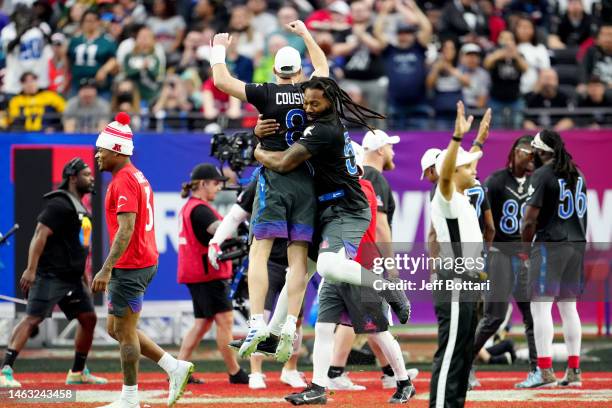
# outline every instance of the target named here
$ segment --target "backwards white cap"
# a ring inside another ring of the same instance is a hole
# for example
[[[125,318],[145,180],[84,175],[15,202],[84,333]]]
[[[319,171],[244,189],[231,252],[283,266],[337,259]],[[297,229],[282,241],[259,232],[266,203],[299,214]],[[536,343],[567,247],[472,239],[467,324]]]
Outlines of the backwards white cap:
[[[300,54],[298,50],[290,46],[286,46],[279,49],[275,56],[274,65],[277,74],[286,74],[291,75],[297,73],[301,68],[301,58]]]
[[[390,136],[385,132],[376,128],[374,131],[369,131],[366,133],[362,142],[362,145],[365,150],[376,150],[388,144],[396,144],[400,142],[400,137],[396,135],[394,136]]]
[[[437,158],[442,151],[441,149],[435,148],[429,148],[423,155],[421,159],[421,169],[422,167],[421,181],[424,177],[424,174],[427,169],[435,165]]]

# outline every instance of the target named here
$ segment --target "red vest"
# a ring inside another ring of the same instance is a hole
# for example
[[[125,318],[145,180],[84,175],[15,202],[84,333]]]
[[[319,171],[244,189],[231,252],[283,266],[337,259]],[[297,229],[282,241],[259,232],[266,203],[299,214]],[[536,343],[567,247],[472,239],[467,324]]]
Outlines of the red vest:
[[[179,220],[180,224],[179,237],[178,264],[178,283],[194,283],[207,282],[217,280],[228,279],[232,277],[232,261],[219,262],[219,269],[215,269],[208,260],[208,246],[204,246],[197,238],[194,232],[190,217],[194,208],[200,205],[204,205],[214,212],[218,219],[222,221],[222,216],[211,206],[206,202],[197,198],[191,197],[181,210]]]

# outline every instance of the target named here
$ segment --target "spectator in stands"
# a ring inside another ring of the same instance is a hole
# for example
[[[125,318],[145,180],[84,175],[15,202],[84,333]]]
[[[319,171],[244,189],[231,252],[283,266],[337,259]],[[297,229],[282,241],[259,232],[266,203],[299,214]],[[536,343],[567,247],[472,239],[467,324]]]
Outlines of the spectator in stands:
[[[238,53],[252,60],[257,66],[263,54],[264,46],[264,38],[262,33],[258,32],[251,26],[252,14],[246,6],[239,6],[232,9],[230,19],[228,30],[232,36],[232,41],[236,43]]]
[[[186,129],[189,122],[188,117],[189,113],[194,112],[194,103],[190,100],[190,96],[186,91],[183,82],[178,75],[169,75],[165,81],[157,101],[153,104],[152,113],[155,118],[155,122],[152,122],[151,128],[158,129]],[[156,122],[161,120],[161,126]]]
[[[443,38],[453,37],[456,41],[464,42],[468,41],[473,42],[485,41],[488,36],[488,28],[486,19],[475,0],[456,0],[447,2],[443,9],[439,25],[439,36]]]
[[[538,80],[538,73],[543,69],[550,68],[550,59],[547,48],[542,44],[538,42],[534,24],[530,19],[521,16],[516,22],[514,33],[519,52],[524,58],[528,65],[528,70],[522,74],[521,81],[521,93],[526,94],[533,91]]]
[[[11,96],[22,92],[20,78],[27,72],[33,72],[38,79],[38,88],[43,89],[49,86],[48,62],[51,57],[52,52],[47,40],[51,32],[50,27],[45,23],[38,20],[32,9],[24,4],[17,4],[11,17],[11,21],[0,33],[0,39],[5,59],[6,70],[4,75],[2,91]]]
[[[489,89],[491,85],[491,79],[489,74],[481,65],[481,49],[477,44],[469,43],[462,46],[460,54],[460,62],[459,71],[469,78],[469,84],[463,87],[462,94],[464,103],[470,108],[483,109],[487,107],[489,93]]]
[[[159,94],[165,73],[165,61],[161,60],[155,51],[155,38],[151,29],[143,25],[136,35],[134,50],[126,56],[123,68],[126,78],[132,80],[138,87],[142,101],[147,106]]]
[[[79,88],[78,95],[69,99],[63,115],[64,131],[68,133],[98,133],[102,131],[111,118],[111,110],[109,102],[98,96],[96,83],[94,79],[83,79]]]
[[[276,26],[277,28],[269,35],[280,34],[287,40],[288,45],[298,50],[302,56],[305,54],[306,48],[304,41],[300,36],[287,29],[288,24],[299,19],[299,15],[296,9],[291,6],[288,5],[281,7],[277,13],[278,22]],[[269,40],[268,36],[267,40]]]
[[[326,7],[315,11],[306,19],[305,24],[310,31],[323,30],[338,33],[346,30],[350,30],[350,15],[351,9],[345,1],[339,0],[325,0]]]
[[[541,109],[558,108],[567,109],[570,104],[569,98],[563,92],[559,90],[559,81],[557,73],[554,69],[549,68],[541,70],[537,86],[534,92],[526,96],[527,109]],[[539,128],[554,128],[557,132],[569,129],[574,126],[573,120],[566,115],[556,115],[545,112],[541,112],[537,114],[528,114],[526,119],[523,124],[524,128],[531,130]]]
[[[593,76],[597,76],[605,83],[609,89],[612,88],[612,23],[608,22],[601,25],[597,34],[596,45],[590,48],[587,52],[581,66],[581,81],[582,87],[578,90],[584,91],[587,80]]]
[[[567,9],[554,33],[549,36],[549,47],[554,48],[577,47],[591,36],[591,28],[592,20],[590,15],[586,14],[583,5],[582,0],[568,0]]]
[[[609,92],[606,92],[606,85],[598,76],[592,76],[588,82],[586,88],[586,95],[579,97],[578,104],[577,104],[579,108],[601,108],[609,110],[612,105],[612,99]],[[597,110],[595,110],[589,115],[580,115],[576,121],[579,126],[594,128],[599,128],[599,127],[612,124],[612,114],[608,113],[603,113]]]
[[[427,18],[418,7],[414,1],[410,1],[400,7],[402,20],[397,27],[397,37],[394,42],[385,33],[381,33],[384,46],[383,56],[386,75],[389,79],[390,85],[387,95],[389,126],[394,129],[399,129],[409,126],[419,128],[423,128],[430,112],[429,108],[426,103],[425,81],[427,73],[426,60],[426,52],[432,36],[432,26]],[[380,18],[385,19],[390,8],[380,8],[379,13]],[[405,23],[406,20],[415,21],[416,24]],[[387,24],[385,20],[383,24]]]
[[[435,111],[437,125],[445,129],[451,128],[456,116],[456,111],[457,101],[462,99],[462,88],[470,85],[470,80],[469,76],[461,72],[457,67],[457,52],[455,44],[452,39],[447,39],[442,44],[438,60],[432,65],[431,69],[426,78],[426,86],[428,90],[432,95],[432,100],[431,104]]]
[[[384,30],[382,26],[385,21],[381,18],[377,18],[375,27],[371,24],[372,10],[366,1],[356,1],[351,4],[351,14],[353,22],[352,28],[341,33],[339,38],[333,48],[333,54],[344,57],[346,61],[344,68],[345,83],[357,84],[362,90],[370,108],[381,113],[385,113],[388,80],[385,76],[384,64],[381,54],[384,48],[384,43],[380,39]],[[374,127],[381,129],[386,125],[378,120]]]
[[[281,34],[274,34],[268,37],[265,56],[261,60],[252,78],[252,82],[258,83],[275,82],[275,76],[273,68],[274,66],[274,58],[277,52],[283,47],[288,46],[287,40]],[[227,66],[231,73],[232,72],[231,67]],[[246,82],[248,81],[242,80]]]
[[[508,31],[503,31],[499,37],[499,48],[487,56],[484,61],[484,68],[489,71],[491,77],[490,100],[489,105],[493,111],[494,117],[502,117],[502,120],[494,120],[495,126],[517,128],[522,124],[522,110],[524,106],[520,91],[520,82],[522,74],[528,69],[528,64],[518,51],[513,34]]]
[[[119,5],[122,7],[125,17],[123,21],[125,25],[135,23],[140,24],[144,24],[148,18],[147,12],[144,6],[140,1],[132,0],[118,0]]]
[[[503,4],[501,1],[485,0],[479,1],[479,5],[487,21],[489,32],[489,41],[494,44],[497,43],[499,35],[502,31],[506,30],[507,24],[504,18],[502,8]]]
[[[71,72],[68,60],[67,49],[67,39],[60,31],[51,36],[51,43],[53,55],[49,62],[49,90],[56,92],[65,97],[70,92]]]
[[[189,101],[193,102],[194,110],[201,111],[202,105],[202,94],[201,90],[203,85],[202,80],[197,70],[193,68],[188,69],[183,71],[180,75],[181,80],[183,83],[183,87],[187,95]]]
[[[535,23],[539,27],[548,31],[549,17],[549,0],[512,0],[508,8],[508,9],[512,14],[524,16]]]
[[[268,2],[265,0],[248,0],[246,4],[247,7],[252,14],[251,26],[258,32],[266,36],[277,30],[278,26],[277,18],[268,11]],[[297,16],[296,18],[290,21],[298,20]]]
[[[187,33],[187,34],[183,43],[183,51],[179,62],[178,69],[181,70],[191,67],[196,67],[198,64],[198,48],[204,44],[203,39],[203,33],[196,31],[191,31]]]
[[[65,100],[55,92],[46,90],[40,90],[37,75],[32,72],[26,72],[21,75],[19,80],[22,91],[21,93],[12,97],[9,102],[8,115],[8,120],[11,130],[28,131],[49,131],[61,129],[61,115],[65,107]]]
[[[125,112],[129,114],[131,118],[130,127],[133,129],[141,129],[141,109],[140,96],[137,86],[130,80],[122,80],[116,83],[115,83],[112,95],[111,104],[112,116],[119,112]]]
[[[68,38],[71,38],[77,36],[80,29],[82,19],[83,15],[87,9],[87,4],[80,2],[75,2],[69,9],[66,18],[60,21],[58,26],[61,28],[61,32]]]
[[[205,28],[210,27],[216,32],[217,32],[225,28],[229,19],[227,11],[222,1],[208,0],[197,0],[191,14],[191,19],[188,25],[188,31],[201,31]]]
[[[161,44],[167,58],[173,61],[178,61],[180,58],[179,53],[185,34],[186,24],[184,20],[181,16],[176,14],[176,2],[173,0],[155,0],[153,4],[153,15],[147,21],[148,25],[154,33],[156,43]]]
[[[136,45],[136,36],[145,25],[141,24],[132,24],[124,28],[122,35],[123,40],[119,43],[116,54],[117,63],[119,67],[124,67],[127,55],[133,52]],[[166,66],[166,55],[162,46],[160,43],[154,42],[154,51],[157,58],[164,67]]]
[[[222,113],[229,119],[237,119],[241,117],[241,101],[219,90],[214,84],[212,77],[209,72],[208,78],[204,83],[202,89],[202,93],[203,111],[205,119],[210,120],[217,120]]]
[[[236,77],[242,81],[249,83],[253,82],[254,72],[254,67],[253,60],[244,55],[240,54],[238,50],[238,46],[237,42],[232,41],[226,49],[226,63],[229,70]]]
[[[71,95],[78,93],[78,86],[83,79],[95,78],[98,83],[98,88],[102,97],[109,98],[111,83],[110,78],[113,73],[117,72],[118,67],[115,56],[117,51],[117,45],[111,37],[103,33],[99,15],[94,10],[86,10],[81,19],[81,35],[72,38],[69,44],[68,50],[68,54],[71,65],[72,77]]]

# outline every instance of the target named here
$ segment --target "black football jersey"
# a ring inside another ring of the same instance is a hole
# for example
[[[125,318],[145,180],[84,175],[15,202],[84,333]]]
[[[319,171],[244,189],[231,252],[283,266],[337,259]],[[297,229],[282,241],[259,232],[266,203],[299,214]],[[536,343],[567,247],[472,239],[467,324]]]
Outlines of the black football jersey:
[[[528,195],[529,177],[525,176],[525,178],[519,181],[512,175],[511,170],[506,168],[496,171],[487,178],[485,182],[485,187],[490,204],[496,232],[495,237],[495,242],[521,242],[521,221],[525,208]]]
[[[304,128],[306,127],[307,117],[303,107],[303,94],[299,84],[281,84],[266,83],[262,84],[247,84],[245,89],[247,101],[256,107],[259,113],[263,115],[263,119],[275,119],[280,126],[275,135],[259,139],[262,145],[266,150],[277,151],[284,151],[302,136]]]
[[[470,202],[475,209],[478,217],[479,225],[481,232],[484,232],[484,212],[491,208],[485,191],[485,190],[478,180],[476,184],[468,189],[464,190],[464,194],[470,199]]]
[[[319,205],[324,208],[330,205],[337,205],[347,209],[364,209],[370,207],[359,183],[359,178],[355,155],[348,132],[335,116],[331,115],[319,120],[305,129],[302,138],[297,142],[305,146],[312,155],[310,162],[314,167],[314,179]]]
[[[528,192],[527,205],[541,208],[537,221],[536,241],[543,242],[586,242],[587,215],[587,191],[584,176],[581,172],[575,185],[570,187],[567,180],[559,177],[554,173],[553,166],[550,162],[536,170],[531,177]]]

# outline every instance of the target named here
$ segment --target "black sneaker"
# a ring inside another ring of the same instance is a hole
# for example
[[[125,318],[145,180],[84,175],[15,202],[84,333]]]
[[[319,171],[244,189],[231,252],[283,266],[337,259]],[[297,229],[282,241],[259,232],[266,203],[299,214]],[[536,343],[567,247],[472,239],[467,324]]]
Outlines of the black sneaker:
[[[240,368],[238,372],[234,374],[229,374],[229,380],[230,384],[249,384],[249,377],[247,373],[241,368]]]
[[[205,382],[205,381],[192,375],[190,375],[188,379],[188,384],[204,384]]]
[[[393,395],[388,402],[392,404],[402,404],[406,403],[416,394],[416,390],[412,383],[408,379],[408,383],[403,385],[398,385],[396,391]]]
[[[326,393],[324,388],[315,384],[310,384],[307,388],[300,392],[291,394],[285,397],[285,400],[289,402],[293,405],[323,405],[327,403]]]
[[[410,302],[407,297],[405,292],[399,288],[395,290],[385,290],[379,293],[387,302],[402,324],[407,323],[410,318],[411,312],[411,307]],[[386,280],[390,282],[397,283],[401,282],[400,278],[390,278]]]
[[[279,341],[279,337],[271,334],[266,339],[258,344],[257,348],[257,352],[258,352],[267,356],[271,356],[275,355],[277,346]],[[233,341],[229,343],[229,347],[236,350],[239,350],[243,343],[244,339],[233,340]]]

